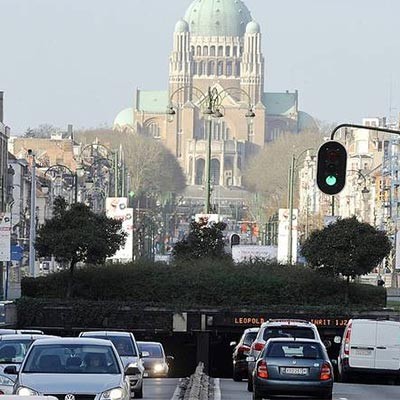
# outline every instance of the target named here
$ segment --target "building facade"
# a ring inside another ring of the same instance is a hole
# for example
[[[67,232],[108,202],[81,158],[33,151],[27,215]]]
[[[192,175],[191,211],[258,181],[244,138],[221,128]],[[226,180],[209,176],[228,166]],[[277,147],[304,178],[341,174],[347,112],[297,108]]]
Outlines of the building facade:
[[[4,96],[4,92],[0,91],[0,212],[5,212],[7,207],[9,194],[8,175],[8,142],[10,130],[4,123],[4,107],[3,102]]]
[[[195,0],[189,7],[184,17],[176,24],[173,36],[173,46],[169,62],[169,74],[168,91],[136,91],[134,107],[123,110],[116,118],[114,124],[115,129],[132,131],[161,141],[178,159],[187,177],[187,184],[191,186],[205,185],[209,134],[212,140],[211,157],[211,173],[213,186],[241,187],[243,171],[250,157],[285,131],[299,134],[302,130],[316,129],[315,121],[307,114],[299,110],[298,92],[269,93],[265,91],[265,60],[262,50],[262,37],[260,25],[255,21],[246,5],[241,0]],[[225,118],[214,119],[211,125],[204,114],[209,88],[217,95],[219,108]],[[250,107],[257,115],[250,123],[244,116]],[[166,116],[167,107],[172,107],[177,113],[172,120]]]

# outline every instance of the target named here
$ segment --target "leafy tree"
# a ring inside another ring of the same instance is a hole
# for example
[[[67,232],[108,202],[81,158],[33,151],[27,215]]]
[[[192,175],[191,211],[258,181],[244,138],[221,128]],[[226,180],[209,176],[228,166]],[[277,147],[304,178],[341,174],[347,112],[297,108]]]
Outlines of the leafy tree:
[[[86,205],[79,203],[74,204],[68,207],[66,202],[63,198],[59,197],[54,201],[54,211],[53,218],[46,221],[44,225],[39,229],[35,245],[35,247],[40,257],[44,257],[55,256],[57,260],[64,261],[69,263],[69,279],[67,297],[73,296],[73,281],[74,271],[77,263],[82,262],[93,264],[97,264],[104,263],[107,257],[114,255],[119,248],[125,243],[126,238],[126,234],[121,232],[121,222],[93,212]]]
[[[46,123],[47,124],[41,124],[37,127],[36,128],[32,128],[28,127],[25,133],[25,137],[30,138],[50,138],[52,134],[56,132],[60,132],[60,128],[54,126]]]
[[[366,223],[359,222],[356,217],[339,220],[335,223],[329,225],[323,229],[312,232],[310,236],[303,244],[301,251],[309,264],[316,269],[334,275],[342,275],[346,277],[349,284],[350,279],[370,272],[382,262],[384,258],[388,256],[391,249],[391,244],[385,232],[383,232]]]
[[[223,232],[226,227],[226,223],[221,222],[210,224],[205,220],[201,220],[198,222],[192,221],[188,237],[175,244],[172,254],[176,261],[184,261],[208,258],[219,259],[226,256],[224,249],[224,239]]]

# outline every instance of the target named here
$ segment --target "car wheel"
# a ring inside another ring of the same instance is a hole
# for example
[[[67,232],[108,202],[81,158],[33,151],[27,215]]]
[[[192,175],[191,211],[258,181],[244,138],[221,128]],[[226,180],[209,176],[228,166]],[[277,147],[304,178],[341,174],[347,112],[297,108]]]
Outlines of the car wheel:
[[[140,390],[134,392],[134,398],[141,398],[139,399],[143,398],[143,387],[141,387]]]
[[[261,400],[264,398],[258,393],[259,392],[255,390],[253,391],[253,395],[252,399],[255,400]]]
[[[242,380],[242,375],[241,377],[240,372],[239,374],[233,366],[233,380],[236,382],[241,382]]]
[[[253,384],[252,377],[250,377],[248,378],[247,389],[249,392],[253,392]]]

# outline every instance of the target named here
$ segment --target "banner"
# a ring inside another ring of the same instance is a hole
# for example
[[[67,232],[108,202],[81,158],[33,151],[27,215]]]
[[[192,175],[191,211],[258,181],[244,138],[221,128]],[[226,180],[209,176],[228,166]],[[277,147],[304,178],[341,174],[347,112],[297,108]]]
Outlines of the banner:
[[[122,222],[122,231],[126,233],[127,235],[125,244],[110,259],[118,261],[123,261],[127,262],[132,261],[133,257],[133,222],[134,210],[131,208],[127,208],[128,204],[128,198],[106,198],[106,213],[107,217],[119,220]]]
[[[7,262],[11,261],[11,213],[0,213],[0,262]]]
[[[279,212],[278,244],[278,262],[282,264],[288,263],[289,251],[289,223],[290,209],[280,209]],[[298,224],[298,210],[294,208],[293,212],[292,231],[292,262],[293,264],[297,262],[297,256],[298,234],[297,228]]]

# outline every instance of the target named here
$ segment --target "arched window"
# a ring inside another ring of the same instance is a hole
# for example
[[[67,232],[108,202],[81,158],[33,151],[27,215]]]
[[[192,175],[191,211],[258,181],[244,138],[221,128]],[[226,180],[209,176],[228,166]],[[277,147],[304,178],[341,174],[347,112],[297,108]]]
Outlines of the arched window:
[[[226,65],[226,74],[227,76],[231,76],[232,74],[232,62],[230,61],[228,61]]]
[[[202,54],[201,50],[201,46],[197,46],[196,53],[197,56],[201,56],[201,52]]]
[[[197,160],[196,161],[195,180],[195,184],[198,185],[202,185],[205,181],[205,160],[203,159],[199,159]]]
[[[220,161],[217,159],[212,159],[211,162],[211,181],[213,185],[219,185],[220,183]]]
[[[219,46],[218,49],[218,56],[223,56],[223,46]]]
[[[237,62],[236,67],[236,76],[240,76],[241,74],[241,67],[240,62]]]
[[[237,48],[238,50],[237,46],[234,46],[233,49],[233,56],[236,57],[237,57]]]
[[[194,55],[195,54],[195,50],[194,46],[191,46],[191,54]]]
[[[214,61],[210,61],[208,65],[208,76],[216,75],[215,74],[215,63]]]
[[[198,64],[197,74],[200,76],[204,74],[204,65],[203,61],[200,61]]]
[[[231,48],[232,47],[228,46],[226,48],[226,56],[229,57],[231,56]]]
[[[209,47],[205,46],[203,48],[203,56],[208,56],[208,48]]]
[[[223,62],[221,61],[218,62],[217,71],[217,75],[219,76],[223,75]]]
[[[215,53],[216,51],[215,46],[211,46],[210,49],[210,56],[214,56],[216,55]]]
[[[192,74],[195,75],[197,75],[197,65],[199,65],[195,62],[194,61],[191,65]]]
[[[156,138],[160,138],[160,129],[157,123],[156,122],[152,122],[147,126],[146,131],[146,135],[150,137]]]

